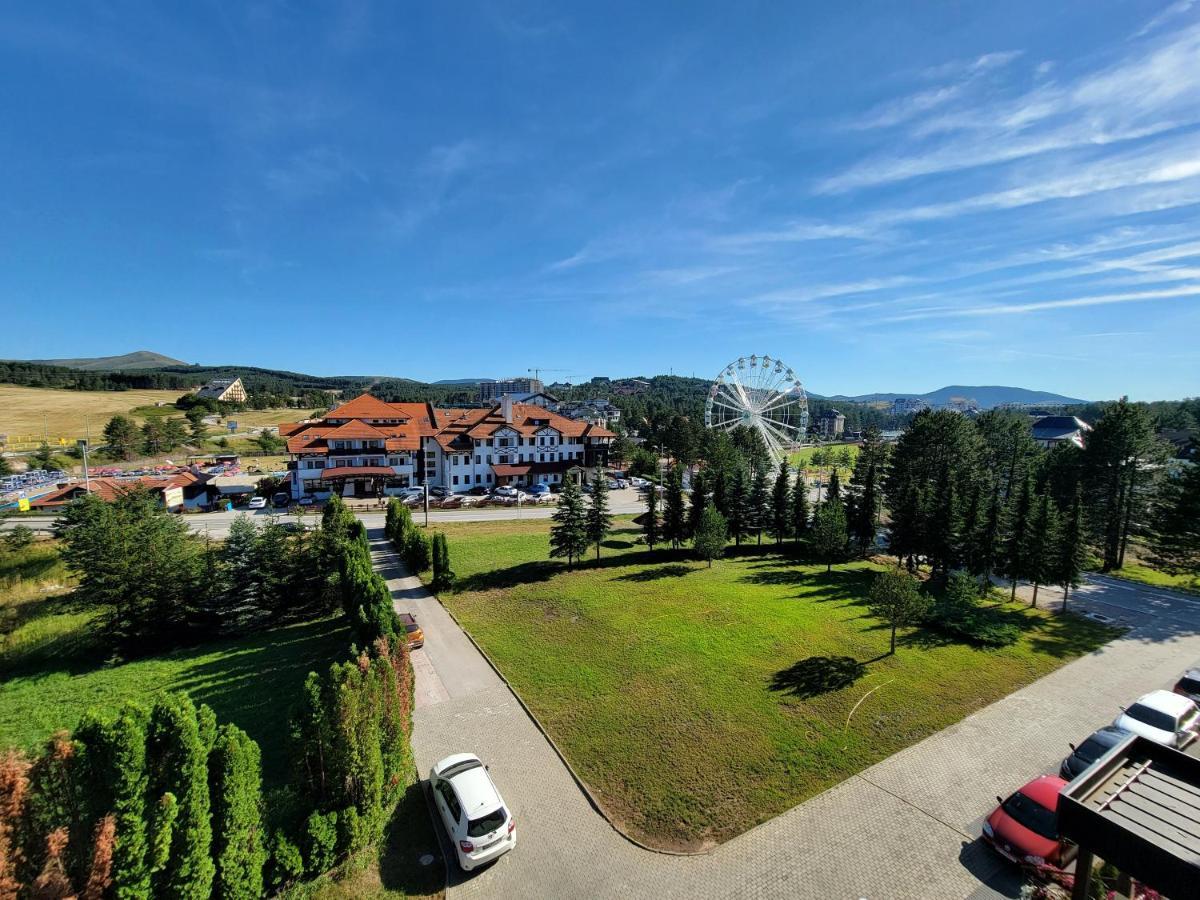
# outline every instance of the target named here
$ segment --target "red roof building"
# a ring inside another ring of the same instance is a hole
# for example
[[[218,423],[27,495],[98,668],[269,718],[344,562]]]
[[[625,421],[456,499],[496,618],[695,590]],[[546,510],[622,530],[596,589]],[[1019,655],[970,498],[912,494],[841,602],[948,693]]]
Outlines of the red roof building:
[[[559,483],[571,467],[588,468],[606,465],[608,448],[616,435],[599,426],[561,416],[535,404],[514,403],[507,397],[489,408],[441,409],[423,403],[390,403],[365,393],[328,412],[321,420],[281,424],[280,434],[288,443],[293,496],[379,496],[424,483],[458,492],[480,487],[490,488],[503,484]]]

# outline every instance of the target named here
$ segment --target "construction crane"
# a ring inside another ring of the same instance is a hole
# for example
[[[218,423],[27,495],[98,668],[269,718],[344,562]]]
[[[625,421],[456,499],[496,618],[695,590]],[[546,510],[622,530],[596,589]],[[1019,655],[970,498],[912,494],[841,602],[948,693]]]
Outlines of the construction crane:
[[[531,367],[527,369],[527,372],[532,374],[535,379],[540,381],[540,372],[563,372],[568,370],[561,368]]]

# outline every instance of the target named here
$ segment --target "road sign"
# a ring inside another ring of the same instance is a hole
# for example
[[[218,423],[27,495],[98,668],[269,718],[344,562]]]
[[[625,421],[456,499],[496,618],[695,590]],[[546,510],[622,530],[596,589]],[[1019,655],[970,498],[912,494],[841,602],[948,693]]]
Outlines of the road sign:
[[[27,512],[31,510],[29,498],[18,498],[18,510],[22,512]]]
[[[227,427],[230,432],[236,432],[238,427],[238,422],[230,419],[227,423]]]

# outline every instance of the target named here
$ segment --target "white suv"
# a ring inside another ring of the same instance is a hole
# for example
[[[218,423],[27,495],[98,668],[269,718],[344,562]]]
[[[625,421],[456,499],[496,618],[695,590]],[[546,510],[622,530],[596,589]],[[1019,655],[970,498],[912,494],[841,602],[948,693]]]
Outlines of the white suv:
[[[445,758],[432,767],[429,778],[434,800],[449,837],[454,846],[459,865],[465,871],[470,871],[514,848],[516,843],[515,822],[483,763],[473,754],[459,753]]]
[[[1114,725],[1166,746],[1181,749],[1195,740],[1200,729],[1200,711],[1195,703],[1187,697],[1165,690],[1156,690],[1140,697],[1132,706],[1122,709],[1122,713],[1114,720]]]

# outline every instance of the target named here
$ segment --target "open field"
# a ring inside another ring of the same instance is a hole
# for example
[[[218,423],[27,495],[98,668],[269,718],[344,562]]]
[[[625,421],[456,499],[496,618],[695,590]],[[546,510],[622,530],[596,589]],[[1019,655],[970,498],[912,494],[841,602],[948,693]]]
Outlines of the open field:
[[[112,415],[129,412],[138,406],[152,406],[157,402],[172,404],[183,393],[177,390],[79,391],[35,388],[4,384],[0,388],[0,433],[8,434],[10,444],[25,442],[35,445],[41,442],[45,433],[51,444],[57,444],[60,437],[72,441],[85,435],[89,415],[93,440],[99,440],[105,424]]]
[[[897,656],[887,656],[888,631],[866,611],[863,598],[873,567],[866,562],[839,566],[828,576],[820,566],[798,565],[770,548],[719,561],[711,569],[672,552],[645,553],[625,520],[606,543],[601,561],[572,572],[546,560],[548,524],[541,522],[444,525],[459,583],[441,599],[493,658],[609,812],[630,833],[658,847],[693,849],[728,839],[1105,643],[1114,632],[1085,620],[1006,606],[1005,616],[1023,629],[1019,642],[1001,650],[981,651],[920,628],[902,633]]]
[[[840,455],[843,451],[848,450],[852,459],[857,459],[858,449],[858,444],[848,443],[834,443],[804,448],[789,455],[789,463],[793,468],[810,466],[813,453],[819,449],[824,451],[827,455],[831,452]]]
[[[194,700],[212,705],[220,720],[237,723],[262,746],[265,781],[277,784],[285,775],[285,739],[290,706],[308,672],[345,657],[350,638],[341,615],[179,650],[155,657],[114,665],[106,664],[106,652],[96,639],[95,613],[81,608],[69,595],[72,583],[50,543],[41,543],[16,553],[0,550],[0,747],[37,745],[59,729],[72,729],[88,707],[117,709],[125,699],[148,701],[163,690],[186,690]]]

